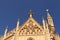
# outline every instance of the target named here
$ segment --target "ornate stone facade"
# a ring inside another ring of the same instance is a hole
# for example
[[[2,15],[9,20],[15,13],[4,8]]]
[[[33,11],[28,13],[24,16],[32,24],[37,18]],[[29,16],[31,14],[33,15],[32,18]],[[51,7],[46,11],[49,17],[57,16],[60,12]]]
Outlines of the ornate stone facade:
[[[48,11],[47,12],[47,21],[44,20],[44,18],[42,18],[42,25],[39,24],[32,16],[32,11],[30,9],[30,17],[26,20],[28,21],[24,22],[24,24],[20,26],[19,24],[19,20],[18,19],[17,24],[16,28],[15,28],[9,32],[8,31],[8,26],[6,29],[4,35],[3,34],[0,38],[0,40],[60,40],[60,36],[55,32],[55,28],[53,22],[53,20]]]

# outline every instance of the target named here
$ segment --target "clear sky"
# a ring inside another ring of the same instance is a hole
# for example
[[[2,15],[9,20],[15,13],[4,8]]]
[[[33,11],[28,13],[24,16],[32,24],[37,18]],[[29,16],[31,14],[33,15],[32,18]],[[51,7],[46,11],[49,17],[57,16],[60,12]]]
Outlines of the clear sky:
[[[60,0],[0,0],[0,35],[2,35],[3,34],[6,27],[8,24],[8,31],[9,31],[14,28],[16,27],[16,23],[19,17],[20,19],[20,25],[24,23],[29,16],[29,10],[32,9],[33,13],[33,18],[35,18],[41,25],[42,23],[42,15],[46,20],[46,9],[49,9],[49,11],[54,21],[54,23],[57,33],[59,33],[60,35],[60,25],[59,27],[60,23]]]

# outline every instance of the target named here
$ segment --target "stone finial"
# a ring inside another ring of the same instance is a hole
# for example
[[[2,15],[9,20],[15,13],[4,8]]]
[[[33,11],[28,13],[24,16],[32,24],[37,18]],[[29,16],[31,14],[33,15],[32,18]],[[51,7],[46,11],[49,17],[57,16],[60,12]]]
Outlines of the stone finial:
[[[32,16],[32,10],[30,10],[29,15],[30,13],[30,19]]]

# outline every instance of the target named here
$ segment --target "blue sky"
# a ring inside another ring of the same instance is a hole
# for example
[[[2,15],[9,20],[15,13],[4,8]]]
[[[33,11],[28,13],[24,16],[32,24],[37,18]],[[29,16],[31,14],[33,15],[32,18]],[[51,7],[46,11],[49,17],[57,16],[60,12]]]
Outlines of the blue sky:
[[[30,8],[33,12],[33,18],[37,20],[41,25],[42,23],[42,16],[46,19],[47,18],[46,15],[46,9],[49,9],[49,11],[54,21],[54,23],[57,33],[59,33],[60,35],[60,30],[59,32],[60,28],[60,25],[59,27],[60,23],[60,0],[0,0],[0,35],[2,35],[3,34],[6,27],[8,24],[8,31],[9,31],[14,28],[16,27],[16,23],[19,17],[20,19],[20,25],[24,23],[26,20],[27,18],[28,20],[29,14],[29,13]]]

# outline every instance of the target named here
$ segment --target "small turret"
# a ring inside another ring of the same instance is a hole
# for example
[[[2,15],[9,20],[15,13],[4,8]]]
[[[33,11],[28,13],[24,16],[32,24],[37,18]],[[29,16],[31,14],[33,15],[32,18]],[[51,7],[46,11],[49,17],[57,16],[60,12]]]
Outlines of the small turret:
[[[50,26],[51,33],[54,33],[55,30],[53,20],[51,16],[48,11],[48,8],[47,11],[47,17],[49,28]]]
[[[48,8],[47,11],[47,15],[48,23],[49,25],[54,26],[53,20],[51,16],[48,11]]]

